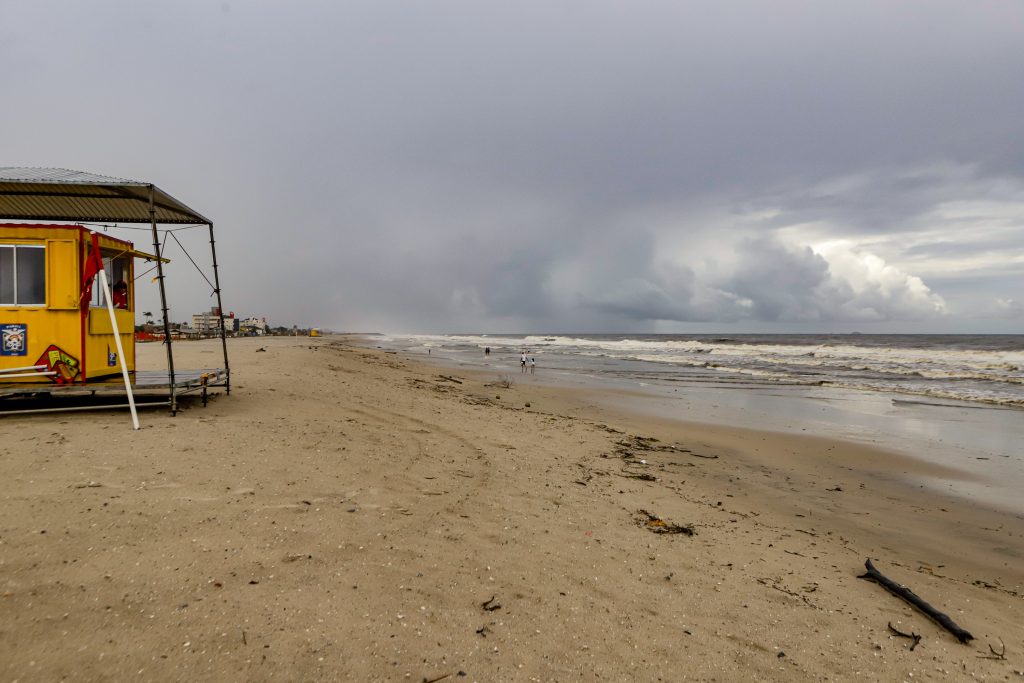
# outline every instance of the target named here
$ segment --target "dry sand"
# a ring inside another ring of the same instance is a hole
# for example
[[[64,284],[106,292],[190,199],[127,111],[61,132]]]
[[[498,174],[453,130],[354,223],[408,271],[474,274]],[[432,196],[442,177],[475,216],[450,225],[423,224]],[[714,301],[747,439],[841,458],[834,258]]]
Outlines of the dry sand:
[[[131,432],[126,412],[0,418],[0,590],[0,673],[5,681],[107,680],[298,681],[623,681],[1020,680],[1024,665],[1024,520],[921,489],[922,476],[963,476],[856,445],[823,439],[655,420],[600,407],[591,395],[540,386],[516,375],[507,389],[495,377],[448,371],[335,338],[231,340],[235,390],[204,408],[194,403],[176,417],[152,410],[141,415],[143,430]],[[877,585],[857,578],[867,557],[973,633],[977,640],[966,646]],[[219,341],[177,344],[178,367],[216,366]],[[657,534],[643,511],[696,534]],[[888,632],[888,623],[923,636],[917,648]],[[154,345],[139,348],[144,367],[156,365],[162,349]],[[1006,659],[990,658],[1004,642]]]

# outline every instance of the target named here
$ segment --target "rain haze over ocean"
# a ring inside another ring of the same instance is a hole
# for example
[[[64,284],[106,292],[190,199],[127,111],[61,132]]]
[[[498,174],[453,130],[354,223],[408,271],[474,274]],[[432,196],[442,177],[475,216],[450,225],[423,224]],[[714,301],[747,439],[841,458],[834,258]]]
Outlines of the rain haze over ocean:
[[[226,308],[281,324],[408,332],[862,332],[1019,333],[1024,327],[1024,136],[1019,135],[1024,102],[1024,5],[1014,0],[965,2],[563,2],[391,1],[142,3],[11,0],[0,5],[4,105],[0,110],[1,165],[63,167],[154,182],[217,222]],[[168,278],[173,321],[210,306],[206,284],[174,249]]]

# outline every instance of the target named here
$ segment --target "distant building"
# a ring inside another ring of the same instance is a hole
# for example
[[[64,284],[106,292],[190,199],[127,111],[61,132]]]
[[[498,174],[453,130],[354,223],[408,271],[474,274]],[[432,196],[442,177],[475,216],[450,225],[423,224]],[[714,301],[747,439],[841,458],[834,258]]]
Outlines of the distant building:
[[[267,324],[265,318],[249,317],[238,321],[238,331],[240,335],[247,336],[261,336],[267,334]]]
[[[232,335],[238,332],[239,328],[239,320],[235,317],[233,311],[226,316],[221,315],[220,310],[214,307],[208,312],[192,315],[191,329],[200,336],[210,336],[219,335],[222,326],[226,334]]]

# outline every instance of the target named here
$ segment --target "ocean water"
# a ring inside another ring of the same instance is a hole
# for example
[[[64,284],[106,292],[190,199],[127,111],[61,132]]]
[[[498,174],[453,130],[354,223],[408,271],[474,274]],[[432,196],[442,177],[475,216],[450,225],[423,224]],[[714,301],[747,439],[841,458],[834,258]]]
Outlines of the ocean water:
[[[810,334],[678,335],[440,335],[382,336],[384,343],[404,348],[428,349],[457,360],[479,359],[486,346],[497,357],[519,354],[524,348],[545,369],[580,371],[634,379],[646,383],[665,383],[762,386],[797,385],[900,394],[938,402],[970,402],[1024,409],[1024,335],[814,335]]]

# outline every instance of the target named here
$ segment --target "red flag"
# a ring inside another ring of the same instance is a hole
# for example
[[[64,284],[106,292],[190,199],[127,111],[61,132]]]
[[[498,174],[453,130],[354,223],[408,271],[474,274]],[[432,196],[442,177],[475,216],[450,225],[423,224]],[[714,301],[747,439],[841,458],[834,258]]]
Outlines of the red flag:
[[[98,243],[98,237],[96,232],[90,233],[91,239],[91,248],[86,260],[84,268],[80,306],[83,313],[87,312],[91,302],[92,288],[96,274],[104,268]]]

